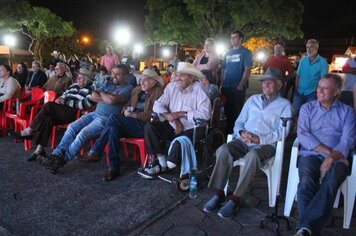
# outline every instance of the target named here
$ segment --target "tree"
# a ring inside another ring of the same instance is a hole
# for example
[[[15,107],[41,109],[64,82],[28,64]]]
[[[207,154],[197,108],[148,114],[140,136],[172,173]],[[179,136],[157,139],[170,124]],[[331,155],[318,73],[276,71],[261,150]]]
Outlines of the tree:
[[[44,42],[52,38],[59,37],[68,37],[72,36],[75,32],[75,30],[71,22],[64,21],[58,16],[51,12],[49,9],[40,7],[33,7],[34,14],[32,19],[28,21],[22,25],[21,32],[26,35],[32,40],[29,46],[29,50],[34,56],[35,60],[42,61],[42,46]]]
[[[303,37],[303,33],[300,28],[302,21],[302,15],[304,8],[302,4],[297,0],[241,0],[239,1],[232,1],[230,6],[234,9],[231,13],[231,17],[233,18],[234,26],[244,32],[246,38],[252,37],[283,38],[290,40]]]
[[[234,29],[238,29],[245,33],[245,38],[256,37],[277,38],[292,39],[303,36],[300,26],[302,21],[303,5],[297,0],[289,0],[285,1],[281,0],[211,0],[148,0],[145,7],[148,11],[145,22],[147,42],[149,44],[182,44],[187,43],[191,45],[196,45],[203,42],[206,38],[211,37],[218,38],[223,35],[227,35]]]
[[[29,50],[36,60],[42,61],[42,49],[45,42],[57,37],[70,37],[76,32],[71,22],[64,21],[58,16],[51,12],[49,9],[40,7],[31,7],[26,0],[5,0],[7,4],[2,4],[2,8],[0,8],[0,14],[2,17],[2,21],[0,21],[0,29],[4,31],[11,31],[13,32],[20,31],[30,38]]]

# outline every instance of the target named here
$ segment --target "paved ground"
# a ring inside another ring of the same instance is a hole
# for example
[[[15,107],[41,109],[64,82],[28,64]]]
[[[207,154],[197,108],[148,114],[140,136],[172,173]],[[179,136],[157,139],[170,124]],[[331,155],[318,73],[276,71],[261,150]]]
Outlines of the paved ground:
[[[266,177],[260,172],[254,180],[249,191],[242,200],[242,206],[233,219],[229,220],[222,220],[216,214],[208,215],[202,211],[202,206],[210,197],[212,193],[210,189],[206,189],[206,183],[199,190],[197,199],[191,200],[187,195],[176,190],[175,186],[158,180],[148,181],[142,179],[135,173],[139,164],[128,161],[123,162],[122,177],[110,183],[104,183],[101,179],[105,169],[105,164],[104,160],[98,163],[84,164],[74,160],[56,175],[51,175],[49,171],[35,163],[26,163],[25,158],[30,152],[25,152],[22,143],[14,144],[12,139],[5,137],[1,137],[0,145],[0,236],[7,235],[253,235],[274,235],[274,224],[263,229],[259,228],[260,220],[273,211],[268,206]],[[356,226],[355,213],[349,230],[342,230],[343,210],[342,204],[338,209],[335,209],[322,235],[356,235]],[[297,213],[294,209],[290,219],[292,230],[287,231],[285,223],[281,221],[281,229],[282,235],[293,235],[297,217]],[[282,180],[281,192],[284,194],[290,155],[286,155]],[[284,203],[282,198],[280,206],[280,214],[283,210]],[[254,88],[257,92],[259,83],[254,83]],[[236,176],[231,179],[232,186]],[[289,145],[293,137],[288,140]]]

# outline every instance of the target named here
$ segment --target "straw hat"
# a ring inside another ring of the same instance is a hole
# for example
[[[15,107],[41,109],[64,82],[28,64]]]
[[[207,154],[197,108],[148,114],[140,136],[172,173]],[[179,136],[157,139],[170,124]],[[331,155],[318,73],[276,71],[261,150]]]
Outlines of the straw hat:
[[[180,73],[192,75],[197,78],[195,79],[198,80],[204,77],[204,75],[190,63],[186,62],[179,62],[177,68],[176,73]]]
[[[151,69],[145,69],[141,74],[139,77],[140,81],[141,80],[145,78],[149,78],[155,80],[162,88],[164,85],[163,79],[153,70]]]

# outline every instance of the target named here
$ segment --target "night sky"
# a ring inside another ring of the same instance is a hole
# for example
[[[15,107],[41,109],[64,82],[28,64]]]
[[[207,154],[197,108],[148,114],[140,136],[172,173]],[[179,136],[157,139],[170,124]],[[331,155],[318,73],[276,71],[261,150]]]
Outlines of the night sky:
[[[110,37],[110,33],[113,27],[114,23],[124,23],[129,24],[130,28],[134,28],[136,33],[136,37],[140,37],[144,32],[144,22],[145,8],[144,10],[145,0],[105,0],[99,1],[85,0],[30,0],[31,4],[48,8],[66,20],[72,21],[76,29],[81,33],[85,33],[90,34],[97,38],[106,39]],[[340,0],[336,1],[318,0],[301,0],[304,7],[302,30],[306,33],[304,38],[347,38],[356,37],[356,18],[355,14],[356,8],[356,1],[350,0],[351,1]]]
[[[97,1],[87,0],[30,0],[31,5],[46,7],[66,21],[72,21],[76,29],[82,34],[88,34],[101,39],[109,39],[111,32],[115,25],[125,24],[134,29],[136,37],[142,37],[144,30],[144,22],[145,8],[144,10],[145,0],[133,0],[129,1],[125,0],[95,0]]]

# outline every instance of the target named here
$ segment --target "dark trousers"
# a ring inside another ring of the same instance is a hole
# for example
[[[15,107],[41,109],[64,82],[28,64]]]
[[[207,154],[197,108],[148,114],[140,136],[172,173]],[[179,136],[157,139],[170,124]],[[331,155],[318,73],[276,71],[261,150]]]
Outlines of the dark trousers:
[[[49,138],[51,134],[53,126],[63,124],[70,123],[76,120],[77,109],[64,105],[58,104],[54,102],[47,102],[37,115],[31,123],[30,126],[34,131],[34,139],[35,143],[46,147],[48,143]]]
[[[232,133],[235,122],[241,111],[245,101],[245,90],[238,90],[235,88],[222,88],[222,95],[226,98],[225,107],[224,105],[225,113],[226,117],[227,133]]]
[[[145,127],[145,140],[147,152],[149,154],[161,154],[165,155],[167,152],[167,143],[171,141],[175,138],[179,136],[186,136],[192,140],[193,140],[193,135],[194,129],[190,129],[185,131],[178,135],[175,134],[173,128],[167,120],[163,122],[157,122],[147,123]],[[176,164],[179,164],[181,160],[181,148],[179,142],[175,142],[172,148],[170,153],[167,157],[167,161],[168,160]],[[196,140],[200,140],[204,134],[205,127],[197,128],[197,134]]]
[[[301,228],[303,227],[311,229],[312,233],[318,235],[331,213],[336,194],[339,187],[344,181],[349,173],[349,167],[341,161],[334,162],[329,170],[328,169],[320,184],[320,167],[323,161],[323,157],[316,155],[309,156],[302,156],[298,157],[298,169],[300,181],[299,182],[297,194],[297,199],[299,222],[297,228]]]
[[[109,149],[108,153],[109,163],[109,171],[119,171],[120,165],[120,161],[119,154],[121,145],[120,142],[120,138],[124,137],[131,138],[144,138],[144,127],[147,122],[140,120],[128,117],[119,114],[117,115],[111,115],[108,120],[100,136],[96,141],[91,151],[92,152],[98,155],[102,155],[104,149],[107,142]]]

